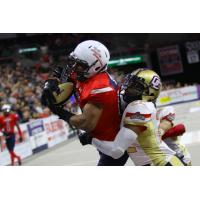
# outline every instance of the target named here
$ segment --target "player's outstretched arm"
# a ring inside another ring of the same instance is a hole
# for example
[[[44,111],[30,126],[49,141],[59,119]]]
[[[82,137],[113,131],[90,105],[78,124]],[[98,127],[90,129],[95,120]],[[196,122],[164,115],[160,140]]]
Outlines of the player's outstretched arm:
[[[102,141],[98,139],[94,138],[92,140],[92,145],[96,147],[97,149],[103,153],[116,159],[120,158],[128,148],[129,147],[134,143],[137,137],[137,135],[135,132],[128,128],[124,127],[122,127],[118,133],[114,141]]]

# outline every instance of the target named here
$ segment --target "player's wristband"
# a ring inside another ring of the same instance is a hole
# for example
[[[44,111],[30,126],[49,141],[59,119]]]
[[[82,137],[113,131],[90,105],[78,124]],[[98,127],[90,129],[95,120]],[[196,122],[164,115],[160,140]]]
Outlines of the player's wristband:
[[[61,119],[69,123],[70,118],[76,114],[74,114],[68,111],[63,109],[64,108],[59,108],[57,112],[57,114],[59,117]]]

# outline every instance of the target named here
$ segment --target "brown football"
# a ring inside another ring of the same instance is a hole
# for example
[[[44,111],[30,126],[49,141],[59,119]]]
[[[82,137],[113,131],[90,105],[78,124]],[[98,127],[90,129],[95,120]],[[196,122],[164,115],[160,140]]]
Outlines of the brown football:
[[[58,105],[62,105],[72,96],[74,89],[74,84],[71,82],[65,82],[67,83],[63,83],[59,85],[60,91],[60,92],[58,95],[55,91],[53,94],[55,98],[56,102],[55,104]]]

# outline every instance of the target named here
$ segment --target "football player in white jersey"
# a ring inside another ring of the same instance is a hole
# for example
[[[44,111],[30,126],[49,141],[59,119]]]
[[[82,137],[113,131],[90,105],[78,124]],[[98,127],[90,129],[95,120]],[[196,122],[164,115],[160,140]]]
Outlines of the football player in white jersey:
[[[187,166],[191,166],[191,156],[185,145],[180,142],[180,138],[185,132],[185,126],[182,124],[174,125],[173,121],[175,120],[175,114],[174,109],[172,106],[168,106],[166,107],[165,107],[158,109],[157,113],[157,117],[160,119],[160,123],[161,122],[159,127],[163,130],[164,130],[162,137],[163,141],[174,151],[175,151],[178,158]]]
[[[127,76],[123,85],[121,91],[124,101],[128,104],[124,111],[121,123],[121,128],[113,142],[99,140],[95,138],[92,139],[92,144],[98,149],[102,152],[116,159],[123,155],[123,153],[127,150],[130,158],[131,158],[135,165],[142,166],[147,166],[151,165],[158,166],[183,166],[182,162],[174,155],[177,153],[172,150],[162,141],[160,136],[158,127],[160,122],[158,118],[156,117],[157,111],[155,106],[155,102],[161,90],[162,85],[159,77],[153,70],[138,69]]]

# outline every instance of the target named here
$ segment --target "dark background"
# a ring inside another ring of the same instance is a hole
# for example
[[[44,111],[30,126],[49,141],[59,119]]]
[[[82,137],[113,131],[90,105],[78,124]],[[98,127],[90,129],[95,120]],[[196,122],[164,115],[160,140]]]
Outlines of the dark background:
[[[159,73],[164,81],[169,80],[174,80],[182,82],[200,82],[199,73],[200,63],[190,64],[187,62],[185,43],[191,41],[200,41],[200,33],[131,33],[125,33],[121,34],[117,33],[65,33],[57,34],[53,33],[49,34],[37,33],[39,34],[33,33],[16,33],[8,34],[3,32],[0,36],[0,63],[16,61],[18,56],[17,52],[19,48],[24,48],[36,46],[48,46],[48,52],[53,55],[55,62],[59,60],[61,56],[65,56],[70,53],[79,42],[89,39],[94,39],[99,41],[103,43],[107,46],[111,53],[111,59],[115,58],[119,58],[129,56],[144,54],[148,55],[152,68]],[[183,68],[184,69],[183,73],[175,74],[176,75],[162,76],[160,73],[160,69],[157,51],[158,48],[165,47],[171,45],[178,45],[180,51]],[[146,62],[140,64],[120,66],[119,69],[125,72],[128,72],[135,68],[148,66]],[[31,55],[31,54],[27,56],[37,59],[37,55]]]

